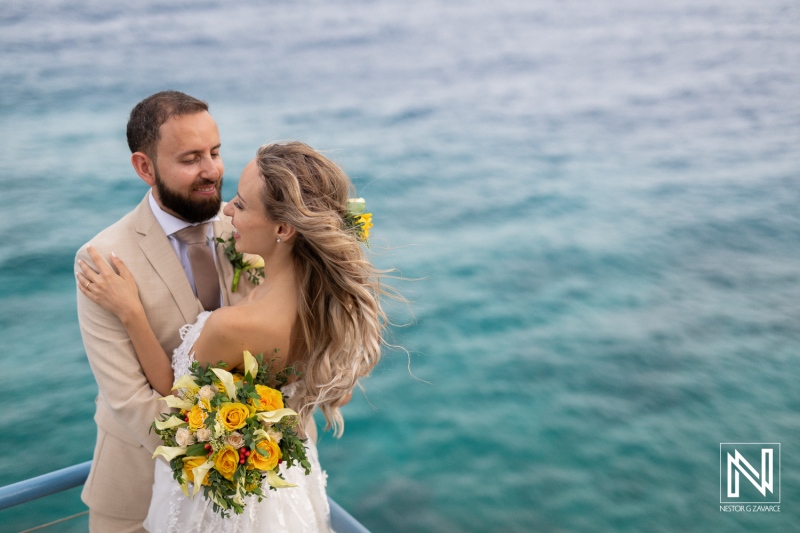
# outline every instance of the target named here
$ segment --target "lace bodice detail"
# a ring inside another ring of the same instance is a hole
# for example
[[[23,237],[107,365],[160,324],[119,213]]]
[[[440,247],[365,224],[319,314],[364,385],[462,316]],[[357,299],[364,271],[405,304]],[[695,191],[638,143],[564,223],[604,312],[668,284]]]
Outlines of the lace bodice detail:
[[[188,374],[191,364],[194,360],[194,353],[193,348],[194,344],[199,337],[208,318],[212,312],[210,311],[204,311],[198,315],[196,322],[193,324],[186,324],[180,328],[180,335],[183,342],[173,351],[172,364],[174,375],[176,380],[184,375]]]

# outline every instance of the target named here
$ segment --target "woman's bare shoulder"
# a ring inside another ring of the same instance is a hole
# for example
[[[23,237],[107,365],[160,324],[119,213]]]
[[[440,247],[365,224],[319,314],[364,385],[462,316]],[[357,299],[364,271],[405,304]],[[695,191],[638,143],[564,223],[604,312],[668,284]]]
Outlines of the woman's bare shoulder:
[[[246,342],[243,334],[247,329],[242,319],[246,317],[237,307],[226,307],[214,311],[208,318],[198,339],[194,346],[196,359],[201,362],[214,363],[221,361],[235,365],[241,358]]]
[[[213,331],[216,335],[227,330],[236,330],[242,327],[242,318],[247,315],[240,310],[245,306],[232,306],[228,307],[223,307],[216,310],[208,317],[204,330]]]
[[[271,312],[262,310],[259,306],[241,305],[217,309],[209,318],[195,346],[196,350],[195,356],[198,361],[210,362],[215,363],[221,360],[234,366],[241,363],[243,350],[248,350],[254,353],[258,353],[264,350],[263,346],[267,344],[271,345],[286,337],[282,325],[271,319]]]

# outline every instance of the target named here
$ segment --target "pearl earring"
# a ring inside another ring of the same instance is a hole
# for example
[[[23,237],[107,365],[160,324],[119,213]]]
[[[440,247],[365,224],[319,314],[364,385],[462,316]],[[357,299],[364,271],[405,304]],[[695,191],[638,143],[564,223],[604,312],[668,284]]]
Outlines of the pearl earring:
[[[277,243],[281,243],[281,239],[279,236],[277,239]]]

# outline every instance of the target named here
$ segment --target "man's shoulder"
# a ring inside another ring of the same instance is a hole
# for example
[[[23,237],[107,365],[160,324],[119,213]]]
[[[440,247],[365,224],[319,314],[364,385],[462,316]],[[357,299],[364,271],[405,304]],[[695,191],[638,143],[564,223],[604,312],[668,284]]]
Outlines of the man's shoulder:
[[[144,209],[150,210],[145,201],[145,205],[140,204],[114,223],[102,230],[92,238],[85,244],[90,244],[102,253],[110,253],[112,250],[118,253],[130,247],[137,247],[142,235]],[[78,250],[78,255],[85,249],[85,245]],[[152,221],[155,223],[154,216]]]

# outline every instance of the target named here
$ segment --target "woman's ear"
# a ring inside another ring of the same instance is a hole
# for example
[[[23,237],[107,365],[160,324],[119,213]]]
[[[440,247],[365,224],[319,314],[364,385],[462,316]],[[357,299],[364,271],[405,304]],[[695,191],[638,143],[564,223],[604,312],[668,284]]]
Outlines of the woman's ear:
[[[140,177],[144,181],[151,187],[155,186],[155,165],[153,160],[149,156],[142,152],[134,152],[131,157],[131,162],[136,172]]]
[[[296,234],[296,230],[293,226],[286,224],[280,224],[277,229],[277,238],[282,242],[286,242]]]

